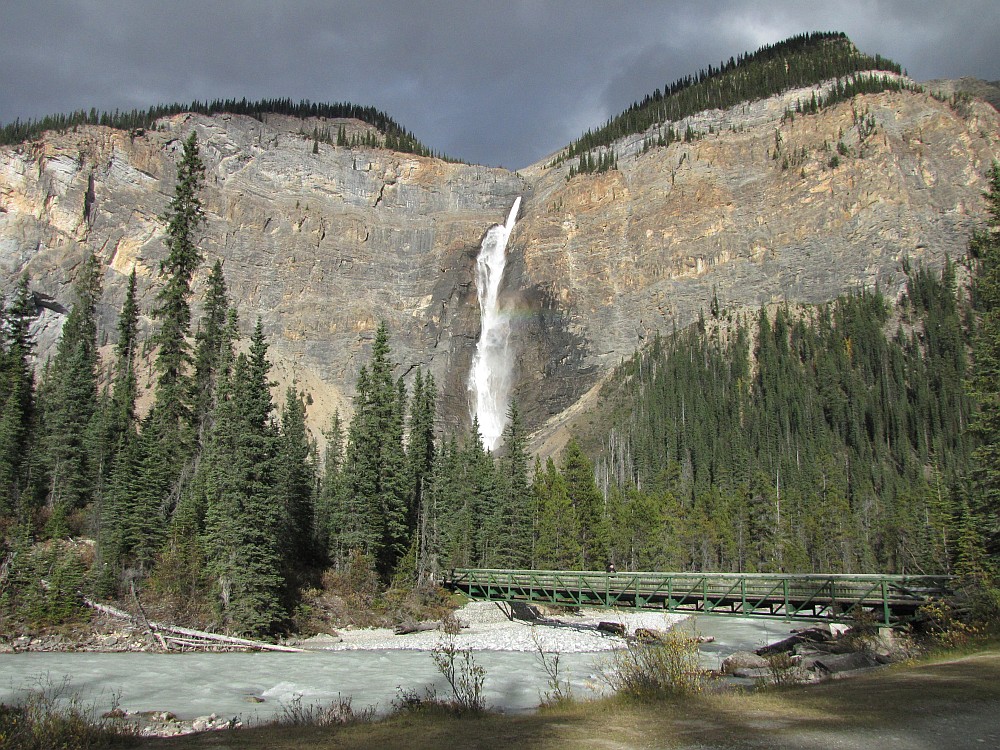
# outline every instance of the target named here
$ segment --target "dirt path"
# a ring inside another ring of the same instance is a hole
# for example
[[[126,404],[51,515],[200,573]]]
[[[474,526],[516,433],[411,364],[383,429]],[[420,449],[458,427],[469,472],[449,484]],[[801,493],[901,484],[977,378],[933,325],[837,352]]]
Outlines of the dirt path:
[[[920,750],[1000,747],[1000,650],[947,661],[892,668],[816,686],[740,694],[712,694],[685,701],[636,704],[615,700],[587,703],[525,716],[489,716],[478,719],[418,716],[399,717],[382,723],[337,730],[278,728],[219,733],[170,740],[146,741],[141,747],[162,749],[213,748],[217,750],[302,749],[404,748],[411,750],[514,747],[524,750],[567,748],[618,750],[637,748],[675,748],[689,750],[720,748],[805,750],[815,748],[846,750]]]

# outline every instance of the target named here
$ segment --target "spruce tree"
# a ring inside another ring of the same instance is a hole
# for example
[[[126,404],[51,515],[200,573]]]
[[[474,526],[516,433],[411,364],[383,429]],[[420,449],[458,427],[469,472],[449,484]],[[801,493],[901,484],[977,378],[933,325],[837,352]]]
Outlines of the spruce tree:
[[[418,541],[417,562],[418,571],[424,573],[428,565],[427,557],[428,549],[427,540],[429,512],[426,506],[426,490],[431,481],[436,453],[434,437],[434,425],[436,413],[436,389],[433,377],[429,373],[425,379],[418,367],[414,381],[409,420],[407,455],[410,490],[408,513],[408,532],[411,537],[415,535]]]
[[[384,583],[390,579],[397,563],[409,547],[407,528],[409,490],[406,459],[403,443],[403,416],[405,409],[405,389],[393,379],[387,324],[383,321],[377,330],[370,362],[360,370],[355,398],[355,413],[350,426],[344,466],[345,510],[337,544],[347,551],[357,551],[375,561],[377,571]]]
[[[205,525],[205,548],[208,567],[223,614],[233,631],[260,636],[274,633],[286,615],[281,601],[286,582],[282,574],[281,542],[284,526],[277,476],[278,437],[271,418],[272,406],[266,344],[259,320],[251,340],[249,353],[238,355],[231,374],[225,374],[220,384],[215,418],[204,459],[207,464],[205,486],[208,500]]]
[[[986,230],[975,235],[970,248],[974,263],[973,300],[978,323],[973,352],[973,363],[970,374],[970,391],[978,403],[979,409],[972,427],[981,442],[974,455],[975,480],[977,493],[977,510],[989,537],[988,549],[992,555],[1000,557],[1000,164],[994,163],[989,175],[989,190],[987,194],[988,222]]]
[[[543,569],[572,570],[586,569],[580,541],[580,531],[577,514],[566,482],[550,457],[543,472],[537,464],[532,487],[536,509],[534,514],[537,519],[534,551],[531,567]]]
[[[286,389],[284,410],[281,419],[281,432],[278,449],[277,479],[279,496],[283,511],[285,526],[282,542],[286,571],[292,571],[315,563],[317,557],[314,529],[314,507],[315,473],[312,460],[313,452],[305,424],[305,404],[292,386]]]
[[[115,359],[112,386],[110,426],[108,440],[115,452],[121,442],[132,437],[137,425],[136,404],[138,389],[137,378],[135,369],[138,346],[138,324],[139,312],[136,300],[136,273],[134,267],[129,278],[125,300],[119,315],[118,326],[118,340],[115,347]]]
[[[0,296],[0,309],[2,316],[0,323],[0,516],[30,509],[32,494],[29,482],[35,423],[35,381],[31,361],[34,345],[29,329],[30,323],[37,313],[26,273],[19,280],[12,299],[5,309]]]
[[[97,306],[101,293],[101,268],[96,256],[91,254],[84,263],[81,272],[74,285],[75,303],[65,322],[54,359],[48,371],[45,409],[46,417],[44,442],[48,479],[48,504],[52,510],[50,533],[57,536],[67,533],[66,520],[70,512],[85,505],[92,500],[99,467],[95,461],[99,436],[94,434],[98,405],[97,372],[99,361],[97,347]]]
[[[502,449],[497,468],[493,505],[488,523],[491,537],[491,550],[487,557],[489,567],[524,568],[530,564],[533,519],[532,514],[533,505],[528,478],[527,437],[517,404],[512,402],[507,415],[507,421],[502,438]]]
[[[192,404],[194,421],[200,440],[205,425],[210,416],[219,365],[226,336],[226,329],[230,304],[228,297],[221,261],[217,260],[209,274],[203,307],[203,312],[195,337],[193,392]]]
[[[566,489],[574,510],[578,536],[577,543],[581,551],[581,562],[584,570],[598,570],[603,568],[608,561],[608,529],[603,499],[594,479],[594,468],[592,463],[584,454],[580,445],[576,439],[572,438],[567,445],[564,453],[562,475],[565,481]]]
[[[139,436],[137,430],[136,402],[138,389],[135,365],[138,342],[138,306],[136,302],[136,274],[134,268],[130,276],[125,299],[118,320],[118,340],[116,344],[109,414],[105,433],[109,458],[106,463],[107,476],[101,501],[98,547],[102,565],[102,583],[106,592],[110,594],[127,550],[126,535],[131,509],[131,483],[138,470]]]
[[[327,445],[324,455],[323,472],[319,484],[315,522],[317,549],[325,553],[332,564],[340,570],[347,561],[347,550],[341,546],[342,537],[338,531],[344,526],[344,486],[342,473],[344,457],[344,432],[339,410],[333,414],[330,427],[325,434]]]
[[[189,301],[193,276],[201,262],[201,253],[196,242],[196,235],[205,220],[199,193],[204,181],[205,168],[200,158],[196,134],[193,130],[184,144],[182,156],[178,165],[174,195],[163,218],[167,225],[166,245],[167,255],[160,265],[160,276],[166,281],[157,295],[157,304],[152,315],[161,325],[153,339],[158,348],[155,364],[157,375],[156,402],[149,421],[157,423],[162,439],[161,449],[166,453],[166,464],[172,480],[176,477],[191,448],[192,411],[188,370],[191,358],[187,337],[189,333],[191,316]]]

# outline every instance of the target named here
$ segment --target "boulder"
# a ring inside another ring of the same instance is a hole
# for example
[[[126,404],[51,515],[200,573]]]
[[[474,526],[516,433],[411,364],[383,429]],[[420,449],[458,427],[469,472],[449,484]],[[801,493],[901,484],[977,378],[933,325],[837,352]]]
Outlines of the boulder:
[[[768,669],[768,662],[764,657],[754,653],[745,651],[738,651],[725,658],[722,662],[721,667],[721,671],[725,674],[733,674],[735,677],[738,670],[751,669]]]
[[[739,668],[732,673],[733,677],[758,680],[766,680],[772,678],[772,671],[768,668]]]
[[[606,632],[618,636],[625,636],[627,631],[624,624],[616,622],[604,621],[600,621],[597,627],[598,631]]]
[[[862,652],[827,655],[813,661],[814,669],[819,669],[830,675],[835,675],[847,672],[879,666],[879,662],[869,654]]]

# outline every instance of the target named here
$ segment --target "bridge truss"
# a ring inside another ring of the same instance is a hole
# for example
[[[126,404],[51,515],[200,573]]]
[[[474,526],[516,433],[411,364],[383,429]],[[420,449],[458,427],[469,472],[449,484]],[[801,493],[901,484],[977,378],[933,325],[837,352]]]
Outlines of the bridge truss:
[[[539,603],[581,607],[586,606],[655,610],[682,613],[789,619],[844,621],[855,619],[862,611],[877,624],[891,627],[911,620],[919,607],[932,599],[946,596],[949,592],[950,577],[932,576],[828,574],[746,574],[712,573],[626,572],[476,569],[454,569],[444,582],[445,587],[464,594],[474,600]]]

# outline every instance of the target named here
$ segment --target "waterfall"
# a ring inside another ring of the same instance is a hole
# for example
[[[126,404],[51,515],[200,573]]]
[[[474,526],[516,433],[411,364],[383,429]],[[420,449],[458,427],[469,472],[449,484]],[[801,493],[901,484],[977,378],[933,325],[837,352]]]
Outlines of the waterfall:
[[[469,376],[468,386],[472,411],[478,418],[484,448],[494,450],[497,446],[505,425],[512,378],[513,365],[509,352],[510,321],[508,315],[499,309],[498,294],[506,263],[505,251],[508,239],[515,225],[521,199],[517,197],[504,224],[491,227],[484,237],[477,260],[477,290],[481,314],[481,331]]]

